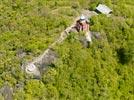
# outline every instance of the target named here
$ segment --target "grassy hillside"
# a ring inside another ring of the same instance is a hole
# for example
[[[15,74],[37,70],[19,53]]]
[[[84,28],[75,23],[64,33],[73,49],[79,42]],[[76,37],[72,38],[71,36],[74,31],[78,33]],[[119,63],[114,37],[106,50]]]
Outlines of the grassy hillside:
[[[6,84],[13,88],[13,99],[16,100],[80,100],[133,100],[134,96],[134,29],[134,5],[133,0],[66,0],[2,0],[0,2],[0,86],[1,88]],[[90,48],[83,48],[83,46],[75,37],[79,34],[73,33],[61,44],[54,47],[53,49],[58,53],[59,57],[57,61],[51,65],[50,65],[48,70],[43,74],[40,80],[33,79],[26,74],[21,71],[20,66],[24,63],[30,60],[39,55],[54,41],[58,38],[60,34],[65,28],[69,26],[75,17],[78,16],[81,10],[84,9],[94,10],[99,3],[103,3],[110,7],[114,11],[110,18],[102,14],[95,16],[90,19],[90,30],[99,32],[105,37],[100,41],[94,39],[92,44]],[[2,100],[4,97],[0,94],[0,99]]]

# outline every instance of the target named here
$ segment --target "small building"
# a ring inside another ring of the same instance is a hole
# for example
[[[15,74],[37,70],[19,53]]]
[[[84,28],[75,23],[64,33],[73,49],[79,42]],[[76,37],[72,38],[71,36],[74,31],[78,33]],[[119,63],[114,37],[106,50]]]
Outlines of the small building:
[[[103,4],[99,4],[96,8],[96,11],[100,13],[108,15],[108,14],[112,13],[112,10],[110,8]]]

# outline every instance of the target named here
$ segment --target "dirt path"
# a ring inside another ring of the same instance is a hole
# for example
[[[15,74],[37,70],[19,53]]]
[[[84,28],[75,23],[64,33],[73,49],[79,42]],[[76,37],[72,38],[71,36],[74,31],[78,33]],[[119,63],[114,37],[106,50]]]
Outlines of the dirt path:
[[[27,65],[23,65],[22,68],[23,69],[27,72],[25,73],[33,74],[37,76],[40,76],[40,72],[39,69],[43,64],[46,65],[44,64],[49,63],[55,60],[55,56],[56,56],[52,51],[50,48],[52,48],[57,44],[61,43],[62,42],[66,39],[69,34],[69,32],[73,26],[74,26],[76,22],[79,18],[78,16],[77,18],[75,18],[73,22],[70,26],[70,27],[67,28],[63,31],[58,39],[48,47],[49,48],[45,50],[43,54],[42,54],[38,57],[34,59],[29,63]],[[83,14],[88,18],[95,15],[97,14],[93,11],[86,10],[82,10],[81,14]],[[50,61],[47,61],[48,60]]]
[[[72,8],[69,6],[65,6],[67,7],[60,7],[49,12],[52,14],[56,13],[61,9]]]

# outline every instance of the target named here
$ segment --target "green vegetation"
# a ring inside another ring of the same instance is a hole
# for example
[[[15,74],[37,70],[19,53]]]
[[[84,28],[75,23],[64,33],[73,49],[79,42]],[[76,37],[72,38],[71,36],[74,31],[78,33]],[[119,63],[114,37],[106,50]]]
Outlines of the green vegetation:
[[[79,100],[133,100],[134,96],[134,29],[134,4],[133,0],[1,0],[0,3],[0,87],[2,88],[5,82],[6,83],[13,88],[13,96],[14,100]],[[69,37],[61,44],[55,46],[53,49],[58,53],[59,57],[57,61],[51,65],[47,71],[43,74],[40,80],[35,79],[31,79],[27,74],[22,72],[20,66],[24,63],[36,57],[40,54],[52,43],[58,38],[63,30],[70,25],[74,18],[79,15],[81,9],[87,9],[94,10],[99,3],[103,3],[107,5],[113,10],[113,14],[109,17],[104,16],[106,15],[101,14],[97,16],[93,16],[90,20],[90,30],[100,32],[103,37],[103,40],[93,40],[93,43],[90,48],[84,48],[83,45],[74,37],[79,37],[77,33],[71,33]],[[0,94],[0,99],[3,100],[3,96]],[[19,83],[20,87],[16,88]]]

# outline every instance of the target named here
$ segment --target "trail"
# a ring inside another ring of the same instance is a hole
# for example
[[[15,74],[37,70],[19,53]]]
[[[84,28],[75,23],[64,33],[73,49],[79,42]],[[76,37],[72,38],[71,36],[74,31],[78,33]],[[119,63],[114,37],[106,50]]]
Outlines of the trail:
[[[40,76],[40,71],[39,69],[47,64],[48,64],[54,61],[55,60],[55,56],[56,56],[52,50],[50,49],[52,48],[56,45],[61,43],[66,39],[69,34],[69,32],[71,29],[76,23],[76,21],[80,18],[78,17],[80,16],[76,17],[71,25],[62,32],[61,33],[60,37],[53,43],[47,48],[49,49],[47,49],[42,53],[44,54],[42,54],[38,57],[32,60],[32,61],[25,65],[22,65],[22,69],[25,70],[26,73],[33,74],[37,76]],[[86,10],[82,10],[81,14],[84,14],[87,18],[91,18],[89,17],[93,16],[97,14],[93,11]]]
[[[61,9],[72,8],[69,6],[65,6],[67,7],[60,7],[49,12],[52,14],[56,13],[57,12]]]

